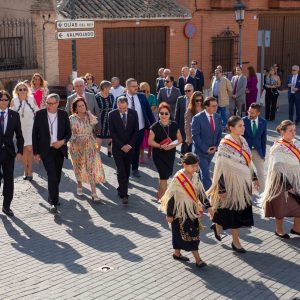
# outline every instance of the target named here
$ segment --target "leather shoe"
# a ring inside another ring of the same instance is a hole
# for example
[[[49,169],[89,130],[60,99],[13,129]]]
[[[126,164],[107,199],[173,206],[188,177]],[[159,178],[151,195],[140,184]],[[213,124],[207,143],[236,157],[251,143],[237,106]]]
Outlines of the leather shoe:
[[[173,258],[176,260],[182,261],[186,262],[191,260],[187,257],[183,256],[182,255],[178,256],[174,254],[173,253]]]
[[[10,217],[13,217],[14,215],[13,211],[9,208],[8,209],[3,207],[2,210],[3,213]]]
[[[233,250],[240,253],[246,253],[247,251],[242,247],[243,248],[238,248],[232,243],[231,245]]]
[[[51,213],[55,214],[58,213],[57,207],[55,205],[51,205],[50,212]]]
[[[196,263],[196,267],[198,268],[202,268],[208,265],[203,261],[202,260],[198,263]]]
[[[214,232],[215,238],[219,241],[223,240],[222,239],[221,236],[217,233],[216,224],[212,224],[210,227],[210,230],[211,228]]]
[[[291,237],[289,235],[285,233],[285,234],[282,235],[278,233],[275,231],[275,235],[283,239],[288,239]]]
[[[124,205],[128,205],[128,198],[127,197],[123,197],[122,200],[122,204]]]
[[[292,234],[299,235],[300,237],[300,232],[296,232],[295,230],[291,229],[290,232]]]
[[[137,170],[133,170],[132,172],[132,176],[138,178],[142,177],[141,176],[139,171]]]

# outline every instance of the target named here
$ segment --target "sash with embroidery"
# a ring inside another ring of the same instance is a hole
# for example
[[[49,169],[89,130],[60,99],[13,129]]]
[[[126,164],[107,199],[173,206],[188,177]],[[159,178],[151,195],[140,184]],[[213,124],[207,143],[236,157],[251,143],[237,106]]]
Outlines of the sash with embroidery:
[[[229,139],[223,138],[222,142],[220,143],[228,145],[233,148],[241,154],[244,158],[248,167],[249,167],[251,162],[251,158],[248,152],[243,149],[239,144],[235,143]]]
[[[200,207],[199,210],[200,215],[204,214],[203,213],[203,210],[199,203],[195,190],[189,179],[187,178],[183,172],[179,172],[176,176],[176,178],[179,182],[182,187],[186,192],[188,194],[192,201],[196,203]]]
[[[287,147],[298,159],[300,164],[300,150],[292,144],[284,140],[279,140],[274,143],[279,144],[286,146],[284,147]]]

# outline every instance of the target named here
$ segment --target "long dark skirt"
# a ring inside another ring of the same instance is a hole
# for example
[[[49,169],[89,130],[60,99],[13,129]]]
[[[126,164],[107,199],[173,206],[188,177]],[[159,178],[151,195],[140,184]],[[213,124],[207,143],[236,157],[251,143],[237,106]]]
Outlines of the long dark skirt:
[[[200,238],[199,223],[198,219],[192,220],[187,218],[183,224],[177,217],[172,223],[172,238],[173,248],[176,249],[181,249],[187,251],[194,251],[198,250],[200,241]]]
[[[248,205],[245,209],[241,210],[239,210],[219,209],[217,210],[214,215],[213,222],[217,223],[217,224],[222,226],[224,230],[229,229],[237,229],[243,227],[250,227],[254,225],[253,215],[252,210],[252,205]]]

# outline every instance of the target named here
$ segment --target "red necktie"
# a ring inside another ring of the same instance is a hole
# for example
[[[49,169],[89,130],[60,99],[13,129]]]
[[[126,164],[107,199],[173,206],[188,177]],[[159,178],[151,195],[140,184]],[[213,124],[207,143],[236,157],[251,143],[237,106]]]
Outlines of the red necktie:
[[[210,124],[213,135],[215,130],[215,129],[212,115],[210,115]]]

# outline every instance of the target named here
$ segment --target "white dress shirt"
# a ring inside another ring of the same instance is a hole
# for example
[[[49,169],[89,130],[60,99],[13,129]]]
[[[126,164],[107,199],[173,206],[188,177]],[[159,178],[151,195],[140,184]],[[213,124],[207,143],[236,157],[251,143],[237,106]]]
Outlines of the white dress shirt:
[[[210,115],[205,109],[205,113],[208,119],[208,120],[210,124],[210,116],[212,116],[212,118],[214,126],[215,128],[215,123],[213,114]]]
[[[55,113],[49,113],[48,111],[47,115],[48,119],[49,131],[51,140],[50,141],[50,147],[51,147],[53,143],[57,142],[58,138],[57,140],[58,123],[57,116],[57,112]],[[51,132],[51,126],[52,128],[52,135]]]
[[[134,101],[135,109],[138,115],[139,129],[140,130],[145,128],[145,122],[140,101],[137,95],[134,95]],[[127,93],[126,96],[128,100],[128,107],[132,109],[132,95],[131,95]]]
[[[120,96],[123,94],[124,94],[124,89],[126,89],[122,86],[120,84],[117,88],[111,87],[110,92],[114,97],[115,100]]]
[[[5,114],[4,115],[4,134],[5,132],[7,127],[8,117],[8,108],[4,110]],[[1,112],[3,111],[2,109]]]
[[[295,88],[297,81],[298,74],[294,75],[293,75],[291,83],[291,87],[294,88]],[[296,93],[293,91],[291,91],[291,93]]]

